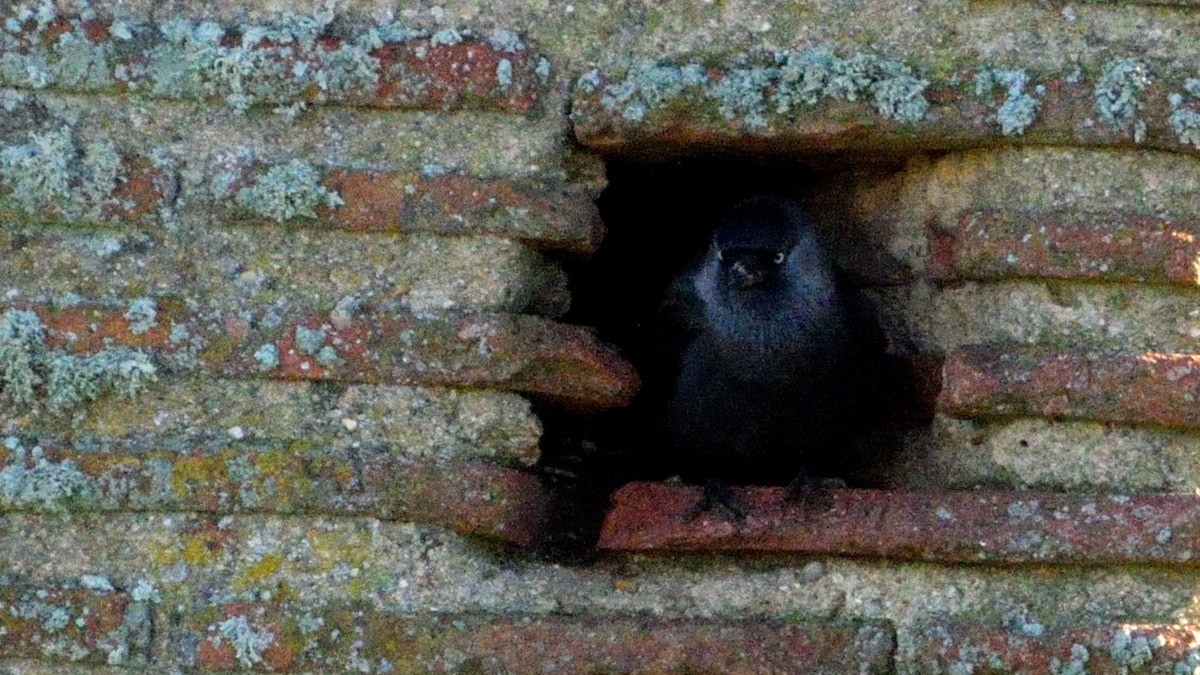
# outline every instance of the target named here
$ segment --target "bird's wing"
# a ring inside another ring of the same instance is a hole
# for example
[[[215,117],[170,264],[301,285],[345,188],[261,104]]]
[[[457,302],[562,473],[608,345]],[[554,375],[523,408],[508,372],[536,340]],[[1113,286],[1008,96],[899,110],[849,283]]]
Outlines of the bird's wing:
[[[704,306],[695,289],[695,278],[698,273],[701,261],[697,259],[690,263],[677,274],[665,292],[663,301],[659,308],[655,323],[657,327],[656,343],[658,347],[658,360],[664,364],[674,362],[704,329]]]

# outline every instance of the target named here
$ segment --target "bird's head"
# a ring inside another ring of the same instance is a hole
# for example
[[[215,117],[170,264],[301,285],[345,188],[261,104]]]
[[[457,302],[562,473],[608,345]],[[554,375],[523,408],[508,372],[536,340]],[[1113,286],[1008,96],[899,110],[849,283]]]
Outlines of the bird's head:
[[[798,206],[789,200],[770,197],[757,197],[740,203],[727,213],[713,234],[710,255],[718,267],[721,278],[730,289],[770,289],[783,287],[794,282],[798,275],[824,271],[826,264],[808,218]]]

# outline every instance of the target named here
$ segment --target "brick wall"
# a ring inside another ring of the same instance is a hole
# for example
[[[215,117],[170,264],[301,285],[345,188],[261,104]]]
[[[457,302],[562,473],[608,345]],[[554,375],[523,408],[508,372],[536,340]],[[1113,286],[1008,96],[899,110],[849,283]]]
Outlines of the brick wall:
[[[220,671],[399,672],[1069,673],[1192,672],[1200,667],[1195,558],[1200,546],[1197,284],[1200,280],[1200,84],[1194,3],[738,2],[258,2],[70,0],[0,6],[0,667],[11,673]],[[561,320],[572,304],[565,272],[599,247],[606,229],[594,203],[605,185],[605,161],[705,163],[750,156],[800,162],[826,179],[839,204],[838,256],[865,280],[891,337],[937,402],[932,424],[907,433],[885,489],[838,490],[826,512],[802,514],[779,506],[777,490],[753,489],[746,521],[683,520],[697,489],[669,483],[630,483],[615,494],[593,560],[560,565],[533,555],[559,505],[537,468],[544,425],[534,410],[592,412],[627,405],[639,387],[635,368],[591,331]]]

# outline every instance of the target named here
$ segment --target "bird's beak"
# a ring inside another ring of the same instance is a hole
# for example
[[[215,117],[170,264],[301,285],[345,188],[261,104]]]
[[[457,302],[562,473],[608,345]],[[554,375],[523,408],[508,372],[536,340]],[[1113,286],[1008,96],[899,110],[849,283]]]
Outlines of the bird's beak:
[[[742,259],[735,262],[730,266],[731,272],[731,281],[734,286],[740,288],[747,288],[755,285],[761,282],[766,275],[766,271],[759,265],[749,259]]]

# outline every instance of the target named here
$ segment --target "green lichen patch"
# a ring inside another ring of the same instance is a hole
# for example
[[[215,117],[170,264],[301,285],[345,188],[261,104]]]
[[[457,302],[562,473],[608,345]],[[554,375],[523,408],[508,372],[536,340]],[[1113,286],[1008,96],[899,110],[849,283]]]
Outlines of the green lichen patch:
[[[1029,91],[1029,78],[1025,71],[1017,69],[982,69],[975,75],[975,96],[991,99],[997,87],[1004,92],[1004,98],[996,110],[995,118],[1005,136],[1020,135],[1035,119],[1045,93],[1045,87],[1039,84]]]
[[[1172,92],[1168,98],[1171,109],[1169,120],[1171,126],[1181,143],[1200,149],[1200,112],[1197,108],[1200,103],[1200,78],[1190,78],[1185,81],[1183,88],[1185,93]]]
[[[598,69],[587,73],[578,80],[577,88],[584,92],[599,92],[601,107],[629,122],[639,122],[652,112],[672,104],[682,96],[713,104],[722,118],[752,130],[765,129],[773,116],[789,116],[812,108],[827,99],[867,102],[882,118],[907,123],[923,120],[930,106],[923,93],[930,83],[901,61],[867,53],[841,57],[825,46],[800,51],[779,51],[760,58],[741,53],[725,68],[708,68],[697,62],[682,64],[659,62],[630,68],[622,78],[602,76]]]
[[[130,211],[137,205],[119,196],[118,187],[130,178],[129,167],[111,143],[104,141],[80,143],[69,125],[29,134],[24,142],[0,146],[0,211],[6,207],[34,216],[54,215],[60,218],[96,221],[104,220],[112,211]]]
[[[234,201],[241,207],[260,216],[279,222],[295,219],[313,219],[317,217],[317,207],[333,209],[345,204],[337,193],[326,188],[320,182],[320,175],[314,167],[297,159],[285,164],[272,166],[254,179],[251,184],[238,190]]]
[[[83,355],[48,348],[44,340],[45,328],[37,314],[31,311],[10,309],[0,315],[0,397],[15,405],[32,406],[44,403],[51,412],[60,412],[97,399],[109,391],[132,398],[157,378],[157,368],[146,352],[126,347],[114,347]]]
[[[328,8],[309,14],[288,15],[272,23],[220,23],[177,16],[163,22],[107,20],[85,5],[77,14],[61,14],[50,1],[23,3],[0,14],[0,84],[33,89],[52,87],[86,91],[116,91],[168,98],[221,99],[238,112],[260,104],[274,105],[283,116],[296,117],[307,103],[347,102],[406,107],[439,107],[448,100],[444,89],[462,88],[453,98],[459,104],[487,106],[527,110],[532,104],[520,98],[534,95],[538,85],[530,52],[517,34],[499,29],[489,39],[465,29],[444,29],[431,36],[398,23],[368,23],[358,17],[338,17]],[[520,63],[520,83],[515,83],[511,68]],[[445,65],[438,62],[438,54],[451,56]],[[483,71],[487,86],[480,86],[479,71]]]
[[[1142,105],[1139,97],[1151,82],[1149,67],[1143,62],[1131,57],[1111,59],[1103,65],[1101,75],[1094,89],[1095,99],[1094,110],[1102,122],[1111,129],[1123,131],[1132,129],[1135,142],[1141,142],[1145,138],[1147,126],[1145,121],[1136,118]]]
[[[86,502],[96,495],[96,487],[72,460],[52,461],[45,456],[41,447],[26,449],[17,438],[10,437],[3,443],[9,455],[4,467],[0,472],[0,510],[22,510],[63,511],[80,502]]]

